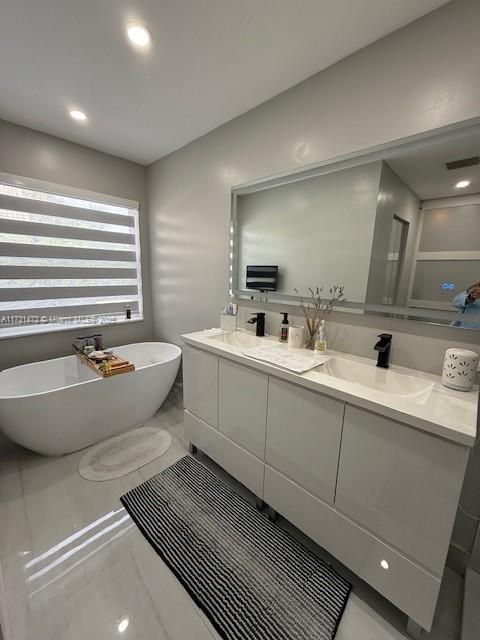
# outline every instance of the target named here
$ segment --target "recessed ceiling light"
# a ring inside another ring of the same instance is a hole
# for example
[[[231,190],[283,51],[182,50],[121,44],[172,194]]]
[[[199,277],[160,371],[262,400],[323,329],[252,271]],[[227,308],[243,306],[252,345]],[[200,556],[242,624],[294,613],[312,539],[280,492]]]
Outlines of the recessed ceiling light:
[[[83,122],[87,120],[87,117],[85,113],[79,110],[73,109],[69,111],[70,116],[75,120]]]
[[[129,618],[127,617],[121,620],[118,625],[118,630],[121,634],[122,633],[128,628],[129,624]]]
[[[150,32],[146,28],[141,25],[137,24],[132,24],[127,27],[127,34],[130,41],[134,44],[138,46],[144,47],[151,43],[151,36]]]
[[[456,188],[461,189],[468,187],[470,185],[470,181],[468,180],[460,180],[456,185],[455,184]]]

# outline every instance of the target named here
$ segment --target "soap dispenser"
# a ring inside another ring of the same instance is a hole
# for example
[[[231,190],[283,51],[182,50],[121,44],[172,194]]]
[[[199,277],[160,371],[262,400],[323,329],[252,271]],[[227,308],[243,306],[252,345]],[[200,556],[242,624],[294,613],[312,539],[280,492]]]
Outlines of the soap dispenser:
[[[282,311],[283,315],[283,319],[281,323],[280,331],[279,336],[279,341],[283,343],[287,343],[288,339],[288,332],[289,326],[288,313]]]

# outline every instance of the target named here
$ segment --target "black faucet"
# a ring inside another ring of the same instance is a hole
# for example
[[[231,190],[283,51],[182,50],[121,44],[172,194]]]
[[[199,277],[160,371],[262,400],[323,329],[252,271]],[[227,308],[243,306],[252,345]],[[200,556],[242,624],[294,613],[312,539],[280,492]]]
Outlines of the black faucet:
[[[392,341],[392,334],[381,334],[378,336],[380,339],[375,345],[373,349],[379,352],[378,355],[377,366],[385,369],[389,368],[389,363],[390,353]]]
[[[256,337],[263,337],[265,334],[265,313],[260,312],[252,315],[255,316],[246,322],[252,324],[256,324]]]

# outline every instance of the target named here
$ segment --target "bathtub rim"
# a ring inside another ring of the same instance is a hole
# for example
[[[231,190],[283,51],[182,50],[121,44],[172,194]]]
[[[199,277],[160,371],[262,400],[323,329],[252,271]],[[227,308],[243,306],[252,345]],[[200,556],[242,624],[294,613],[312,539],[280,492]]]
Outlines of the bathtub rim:
[[[161,341],[143,341],[113,346],[112,349],[141,345],[167,345],[174,348],[174,353],[160,362],[151,363],[137,368],[132,372],[119,375],[126,375],[149,369],[150,368],[169,363],[181,358],[183,351],[181,347],[173,343]],[[31,398],[51,394],[62,390],[74,388],[108,379],[100,376],[90,369],[96,377],[92,379],[74,383],[66,386],[62,386],[34,393],[26,394],[2,396],[0,391],[0,401],[5,400],[16,400],[24,398]],[[0,371],[0,378],[3,373],[13,370],[53,361],[67,359],[65,358],[76,357],[74,353],[69,355],[46,359],[9,367]]]

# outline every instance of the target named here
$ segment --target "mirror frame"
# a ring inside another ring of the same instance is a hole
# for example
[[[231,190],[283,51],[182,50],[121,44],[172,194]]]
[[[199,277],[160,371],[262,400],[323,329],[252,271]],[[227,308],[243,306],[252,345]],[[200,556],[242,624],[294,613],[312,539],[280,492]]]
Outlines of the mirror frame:
[[[251,290],[237,288],[233,285],[238,282],[239,267],[238,263],[239,249],[238,245],[237,198],[243,195],[259,192],[279,186],[320,176],[376,161],[392,159],[406,153],[444,142],[449,142],[459,137],[480,134],[480,116],[471,119],[408,137],[293,169],[280,174],[263,177],[231,188],[231,209],[229,247],[229,296],[237,300],[252,300],[262,303],[282,303],[293,306],[298,306],[300,302],[299,296],[290,295],[273,292],[258,292]],[[339,311],[389,317],[411,321],[448,326],[453,329],[476,331],[480,330],[480,320],[478,328],[457,326],[449,324],[455,320],[464,320],[463,314],[459,313],[454,315],[440,310],[350,302],[347,300],[333,309]],[[448,320],[447,324],[441,320]]]

